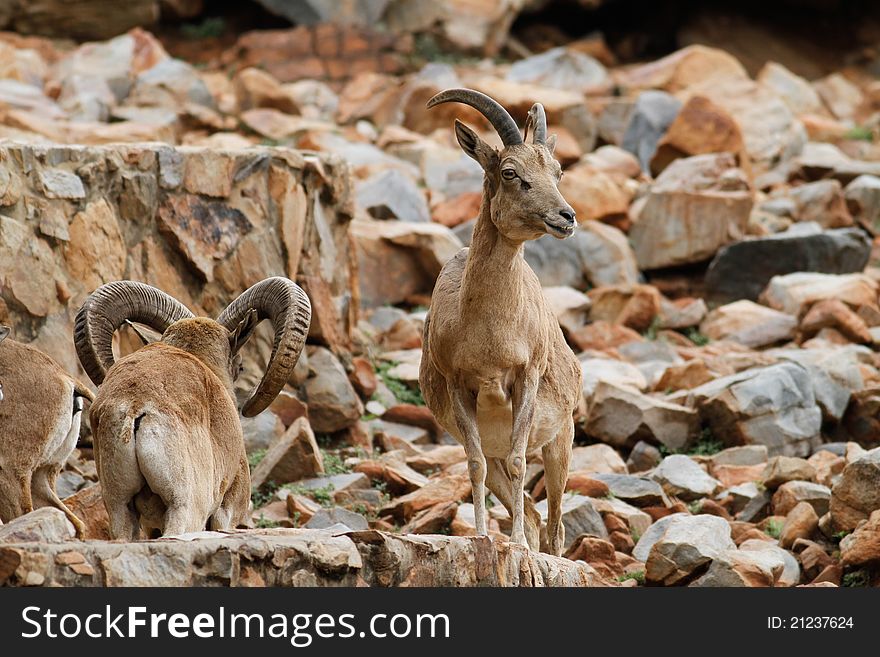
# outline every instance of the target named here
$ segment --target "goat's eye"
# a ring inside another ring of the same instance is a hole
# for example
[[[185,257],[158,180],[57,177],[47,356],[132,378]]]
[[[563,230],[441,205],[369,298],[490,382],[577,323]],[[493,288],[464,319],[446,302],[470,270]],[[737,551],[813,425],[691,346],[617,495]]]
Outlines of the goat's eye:
[[[503,169],[501,173],[503,178],[506,180],[514,180],[517,176],[515,169],[508,168],[507,169]]]

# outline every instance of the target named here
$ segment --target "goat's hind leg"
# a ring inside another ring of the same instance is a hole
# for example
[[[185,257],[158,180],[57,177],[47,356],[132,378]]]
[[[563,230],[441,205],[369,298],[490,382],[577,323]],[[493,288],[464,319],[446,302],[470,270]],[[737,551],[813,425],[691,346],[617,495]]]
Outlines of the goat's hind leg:
[[[486,485],[498,498],[505,507],[512,518],[514,511],[514,497],[516,493],[513,482],[508,475],[503,460],[496,458],[489,458],[487,462],[487,470]],[[539,532],[541,520],[540,516],[531,497],[523,491],[524,513],[524,531],[529,548],[535,551],[539,551],[540,543],[540,536]]]
[[[472,393],[460,390],[450,384],[449,391],[456,425],[464,441],[463,445],[468,459],[468,470],[472,487],[472,495],[474,506],[476,531],[478,535],[488,536],[485,500],[486,461],[482,448],[476,418],[476,397]]]
[[[35,499],[39,498],[44,505],[56,507],[64,513],[75,529],[76,537],[82,539],[85,533],[85,525],[64,503],[57,494],[56,489],[57,468],[53,464],[39,468],[34,474],[32,480],[32,489]]]
[[[573,421],[569,420],[554,439],[542,448],[545,471],[545,485],[547,493],[548,509],[547,534],[547,545],[549,553],[557,556],[561,554],[565,538],[565,531],[561,518],[561,505],[567,483],[571,449],[574,433]]]

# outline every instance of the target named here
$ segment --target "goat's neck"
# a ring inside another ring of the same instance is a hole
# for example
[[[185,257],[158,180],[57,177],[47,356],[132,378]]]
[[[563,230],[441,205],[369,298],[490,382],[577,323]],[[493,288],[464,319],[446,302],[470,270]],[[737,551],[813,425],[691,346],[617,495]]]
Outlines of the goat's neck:
[[[483,192],[483,200],[478,219],[475,226],[462,281],[461,301],[463,309],[488,303],[496,310],[500,308],[514,309],[519,306],[523,281],[521,266],[523,262],[523,242],[510,240],[499,232],[491,217],[491,199],[487,184]]]

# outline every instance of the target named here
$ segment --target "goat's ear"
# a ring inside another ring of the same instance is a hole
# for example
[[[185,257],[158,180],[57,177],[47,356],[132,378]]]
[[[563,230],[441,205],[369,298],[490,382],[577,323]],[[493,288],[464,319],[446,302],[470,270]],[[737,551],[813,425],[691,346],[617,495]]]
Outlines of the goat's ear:
[[[495,150],[478,136],[476,132],[457,119],[456,118],[454,126],[456,138],[463,151],[470,157],[478,162],[485,171],[493,170],[497,157]]]
[[[234,356],[251,336],[259,322],[257,310],[251,309],[236,327],[229,335],[230,353]]]
[[[161,340],[161,334],[150,329],[139,326],[129,320],[125,320],[126,325],[135,333],[145,346]]]
[[[554,133],[549,136],[546,140],[545,145],[549,151],[551,155],[555,152],[555,149],[557,145],[557,135]]]
[[[10,332],[10,328],[6,326],[0,326],[0,342],[1,342],[8,336]]]

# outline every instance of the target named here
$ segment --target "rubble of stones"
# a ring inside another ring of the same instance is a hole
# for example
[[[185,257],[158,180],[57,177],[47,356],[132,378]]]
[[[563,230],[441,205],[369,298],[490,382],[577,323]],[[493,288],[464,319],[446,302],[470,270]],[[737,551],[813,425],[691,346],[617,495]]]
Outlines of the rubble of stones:
[[[417,388],[421,335],[434,279],[445,262],[469,242],[482,193],[481,169],[459,150],[451,129],[456,116],[495,140],[479,114],[459,105],[425,110],[425,101],[442,88],[465,86],[490,94],[521,123],[533,102],[543,102],[564,171],[560,189],[577,213],[579,228],[564,242],[547,237],[525,244],[526,254],[583,369],[583,393],[564,508],[567,559],[586,562],[608,583],[630,586],[859,586],[880,584],[880,269],[872,255],[880,224],[880,83],[856,66],[810,81],[769,60],[755,76],[725,51],[694,44],[650,63],[617,67],[599,39],[590,38],[512,61],[450,57],[397,73],[359,31],[331,26],[312,29],[312,52],[332,42],[327,61],[359,61],[341,76],[298,66],[278,55],[303,48],[297,29],[247,34],[213,66],[197,68],[170,56],[150,33],[137,29],[108,41],[61,48],[41,39],[0,34],[0,137],[38,144],[154,141],[219,149],[265,146],[322,151],[348,160],[353,178],[354,218],[348,225],[356,262],[353,326],[313,337],[294,378],[269,411],[243,424],[252,466],[254,527],[463,536],[475,534],[464,450],[434,421]],[[89,527],[89,540],[109,537],[88,435],[59,479],[59,493]],[[546,513],[540,454],[529,459],[527,490]],[[491,500],[490,534],[502,542],[511,520],[498,500]],[[16,531],[16,520],[0,530],[0,544]],[[45,193],[66,183],[49,179]]]

